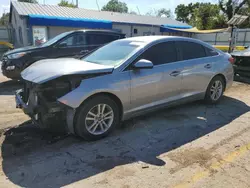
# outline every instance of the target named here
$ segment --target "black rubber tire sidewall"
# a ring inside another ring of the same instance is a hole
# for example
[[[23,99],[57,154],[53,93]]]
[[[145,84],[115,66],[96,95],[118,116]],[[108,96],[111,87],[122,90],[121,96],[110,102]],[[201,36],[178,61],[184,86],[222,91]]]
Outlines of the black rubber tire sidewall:
[[[218,103],[221,99],[225,90],[225,83],[222,77],[220,76],[215,76],[210,82],[207,89],[205,97],[205,102],[208,104],[214,104]],[[217,101],[211,99],[211,97],[210,90],[215,81],[217,81],[217,80],[221,81],[223,89],[222,93],[218,100],[215,100]]]
[[[75,128],[75,133],[86,140],[91,141],[98,140],[105,137],[110,134],[119,123],[120,122],[120,118],[119,109],[117,105],[114,100],[113,101],[110,97],[102,95],[100,95],[90,99],[85,102],[80,106],[76,115]],[[113,110],[114,114],[114,119],[112,124],[110,128],[104,133],[100,135],[94,135],[88,132],[88,131],[85,126],[85,118],[90,109],[96,105],[98,104],[106,104],[110,106]]]

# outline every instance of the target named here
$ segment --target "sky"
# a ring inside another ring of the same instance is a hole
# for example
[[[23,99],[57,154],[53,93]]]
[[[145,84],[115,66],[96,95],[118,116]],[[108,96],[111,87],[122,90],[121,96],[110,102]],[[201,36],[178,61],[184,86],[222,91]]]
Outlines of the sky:
[[[197,2],[207,2],[216,3],[219,1],[217,0],[119,0],[126,3],[129,9],[129,11],[134,11],[138,13],[138,8],[140,12],[140,14],[146,14],[146,13],[151,11],[152,12],[155,10],[162,8],[170,9],[174,13],[175,7],[179,4],[188,4],[192,2],[194,3]],[[98,10],[97,1],[100,8],[106,4],[110,0],[78,0],[79,4],[79,7],[82,8]],[[1,15],[5,12],[9,12],[9,10],[10,0],[0,0],[0,15]],[[45,2],[45,4],[49,4],[54,5],[58,4],[61,0],[38,0],[38,2],[42,4]],[[67,1],[72,2],[72,0]]]

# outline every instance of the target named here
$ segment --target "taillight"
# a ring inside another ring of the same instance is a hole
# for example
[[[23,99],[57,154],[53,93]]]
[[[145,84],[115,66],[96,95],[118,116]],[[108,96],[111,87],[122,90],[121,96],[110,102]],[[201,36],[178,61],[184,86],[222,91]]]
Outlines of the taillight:
[[[231,57],[228,59],[231,64],[234,64],[235,63],[235,59],[232,57]]]

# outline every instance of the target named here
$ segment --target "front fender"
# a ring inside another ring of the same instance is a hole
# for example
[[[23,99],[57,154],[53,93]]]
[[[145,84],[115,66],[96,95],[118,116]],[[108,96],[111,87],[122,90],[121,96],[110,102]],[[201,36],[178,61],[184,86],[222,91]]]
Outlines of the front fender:
[[[130,78],[129,73],[123,72],[125,73],[120,73],[119,75],[115,74],[110,74],[102,76],[90,78],[82,81],[79,87],[68,93],[62,97],[58,99],[58,101],[70,107],[75,109],[79,107],[85,100],[91,96],[99,93],[103,93],[103,92],[112,94],[118,97],[124,106],[125,108],[129,106],[130,102]]]

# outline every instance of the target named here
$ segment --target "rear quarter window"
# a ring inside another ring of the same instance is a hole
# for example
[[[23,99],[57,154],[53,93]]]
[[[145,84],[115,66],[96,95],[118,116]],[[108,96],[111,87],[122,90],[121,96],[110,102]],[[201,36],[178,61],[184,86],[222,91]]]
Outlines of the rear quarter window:
[[[214,50],[206,47],[205,46],[206,56],[210,57],[213,56],[217,56],[218,54],[219,53]]]

